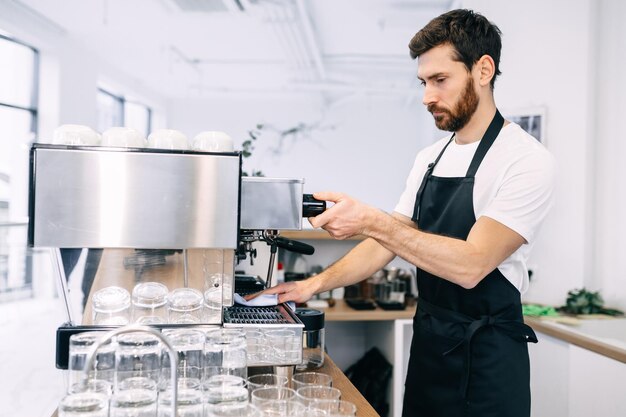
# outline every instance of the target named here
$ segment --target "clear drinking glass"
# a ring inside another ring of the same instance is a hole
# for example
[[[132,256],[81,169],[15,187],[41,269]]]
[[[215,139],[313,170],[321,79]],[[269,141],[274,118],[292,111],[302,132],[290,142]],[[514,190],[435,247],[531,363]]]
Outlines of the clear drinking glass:
[[[111,396],[112,392],[112,385],[109,381],[100,379],[90,379],[82,383],[75,383],[69,387],[69,393],[76,393],[85,392],[98,393],[106,396],[107,398]]]
[[[246,387],[245,379],[234,375],[216,375],[207,379],[202,386],[205,398],[207,411],[213,410],[217,407],[227,407],[236,408],[245,406],[248,402],[248,391]]]
[[[182,324],[192,324],[201,323],[203,319],[202,314],[202,310],[204,299],[202,294],[200,291],[190,288],[177,288],[168,294],[169,323]]]
[[[259,417],[263,415],[260,409],[255,406],[251,404],[247,404],[241,407],[223,406],[216,406],[207,411],[208,412],[207,417]]]
[[[264,405],[271,403],[275,404],[282,403],[295,402],[297,398],[296,396],[296,392],[292,389],[284,387],[268,387],[264,388],[260,388],[253,391],[251,395],[251,402],[255,405],[264,410]]]
[[[302,352],[300,337],[297,337],[295,331],[287,329],[281,329],[277,330],[270,330],[265,333],[268,343],[273,349],[274,356],[281,362],[286,363],[295,363],[300,360]]]
[[[274,374],[260,374],[248,377],[248,389],[251,394],[255,390],[260,388],[273,387],[283,387],[287,386],[288,382],[288,378],[285,376],[281,376]]]
[[[236,329],[227,329],[220,328],[211,330],[206,333],[206,339],[204,351],[204,377],[207,379],[215,375],[233,375],[238,376],[244,379],[247,377],[247,350],[245,336],[243,331]]]
[[[92,324],[97,325],[125,325],[129,323],[130,313],[130,295],[126,289],[115,286],[110,286],[99,290],[94,293],[92,297]]]
[[[143,389],[131,389],[129,390],[119,391],[112,395],[110,406],[110,417],[155,417],[157,414],[157,392]]]
[[[178,353],[178,367],[177,374],[178,378],[191,378],[199,380],[202,378],[205,340],[205,335],[201,330],[185,329],[177,329],[175,330],[167,330],[163,332]],[[170,361],[168,353],[164,352],[162,357],[163,379],[167,381],[170,377]]]
[[[308,407],[314,402],[318,400],[339,400],[341,396],[341,392],[336,388],[321,386],[307,386],[300,388],[296,391],[298,400]]]
[[[247,349],[247,356],[249,365],[256,364],[262,364],[269,363],[271,348],[268,344],[264,333],[258,330],[246,330],[245,334]]]
[[[70,392],[78,392],[84,390],[80,387],[86,377],[90,380],[103,380],[108,381],[110,385],[114,382],[115,364],[115,346],[110,341],[98,348],[94,364],[94,368],[90,370],[88,376],[85,374],[84,369],[89,354],[96,343],[101,339],[104,334],[103,332],[84,332],[72,335],[69,342],[68,381],[68,387]]]
[[[177,394],[176,416],[181,417],[203,417],[203,404],[201,391],[190,389],[180,389]],[[171,417],[172,398],[172,394],[169,390],[160,393],[158,403],[158,417]]]
[[[319,410],[325,412],[327,416],[338,417],[345,417],[356,416],[356,412],[357,410],[356,405],[350,402],[341,400],[318,400],[314,402],[308,407],[312,410]]]
[[[161,371],[161,345],[158,339],[153,335],[142,333],[129,333],[118,336],[118,346],[116,350],[116,384],[120,384],[125,379],[136,377],[146,377],[158,384]]]
[[[107,397],[102,394],[91,392],[83,392],[79,393],[72,393],[65,396],[61,401],[58,408],[58,417],[108,417],[109,410]]]
[[[152,391],[157,391],[157,386],[156,382],[152,379],[147,377],[132,377],[123,380],[118,383],[117,387],[117,391],[122,391],[136,389],[142,389]]]
[[[132,316],[133,322],[144,324],[154,324],[167,323],[168,319],[167,300],[167,296],[169,292],[168,288],[164,284],[156,282],[147,282],[137,284],[132,291]]]
[[[323,386],[332,387],[332,377],[326,374],[315,372],[304,372],[302,373],[297,373],[292,376],[292,381],[293,389],[297,391],[299,389],[306,386]]]

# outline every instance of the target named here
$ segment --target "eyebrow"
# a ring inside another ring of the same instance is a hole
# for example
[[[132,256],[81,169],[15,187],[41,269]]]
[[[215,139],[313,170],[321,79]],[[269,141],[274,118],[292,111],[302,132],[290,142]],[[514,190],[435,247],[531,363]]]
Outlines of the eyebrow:
[[[444,72],[439,72],[426,77],[427,80],[430,80],[438,78],[442,76],[447,76],[448,74]],[[420,81],[424,81],[424,79],[418,76],[417,77]]]

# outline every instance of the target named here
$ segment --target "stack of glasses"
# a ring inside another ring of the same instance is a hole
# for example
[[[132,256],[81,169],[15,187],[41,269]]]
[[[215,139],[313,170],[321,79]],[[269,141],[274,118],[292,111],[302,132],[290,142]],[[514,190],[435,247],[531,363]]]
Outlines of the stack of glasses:
[[[164,335],[178,353],[178,365],[176,370],[178,394],[176,414],[181,417],[290,416],[306,417],[329,416],[356,416],[355,404],[340,400],[341,392],[332,386],[331,376],[314,372],[295,374],[290,382],[287,377],[270,374],[247,376],[246,346],[245,333],[238,329],[213,328],[209,330],[188,329],[164,330]],[[172,415],[172,391],[169,383],[172,370],[171,363],[158,338],[150,334],[137,332],[122,334],[98,348],[93,368],[88,373],[84,371],[88,354],[105,334],[98,332],[85,332],[70,337],[70,353],[68,394],[61,400],[58,417],[168,417]]]

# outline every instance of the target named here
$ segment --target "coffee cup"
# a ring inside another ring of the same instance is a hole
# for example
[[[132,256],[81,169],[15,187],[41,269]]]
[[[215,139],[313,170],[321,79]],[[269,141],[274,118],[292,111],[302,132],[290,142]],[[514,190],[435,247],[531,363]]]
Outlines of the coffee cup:
[[[192,145],[193,150],[209,152],[233,152],[234,148],[233,140],[226,133],[218,131],[204,131],[195,136]]]
[[[56,128],[53,133],[53,144],[64,145],[98,146],[101,139],[99,134],[91,128],[87,126],[74,124],[65,124]]]
[[[101,145],[111,147],[140,148],[144,148],[146,145],[146,141],[142,134],[135,129],[124,127],[112,127],[103,132]]]
[[[186,136],[180,131],[169,129],[157,129],[148,136],[148,147],[156,149],[167,149],[171,150],[176,149],[184,150],[189,149],[189,142]]]

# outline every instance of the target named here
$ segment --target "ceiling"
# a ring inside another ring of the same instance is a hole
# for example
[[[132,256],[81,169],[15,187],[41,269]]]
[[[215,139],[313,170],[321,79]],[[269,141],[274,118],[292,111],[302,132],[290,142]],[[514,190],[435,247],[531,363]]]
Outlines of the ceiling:
[[[128,74],[153,91],[167,97],[201,97],[220,92],[235,92],[264,94],[277,92],[338,94],[360,92],[375,94],[406,94],[415,88],[415,66],[409,58],[407,44],[415,32],[435,16],[452,7],[452,1],[440,0],[145,0],[18,0],[22,5],[98,56],[100,60]]]

